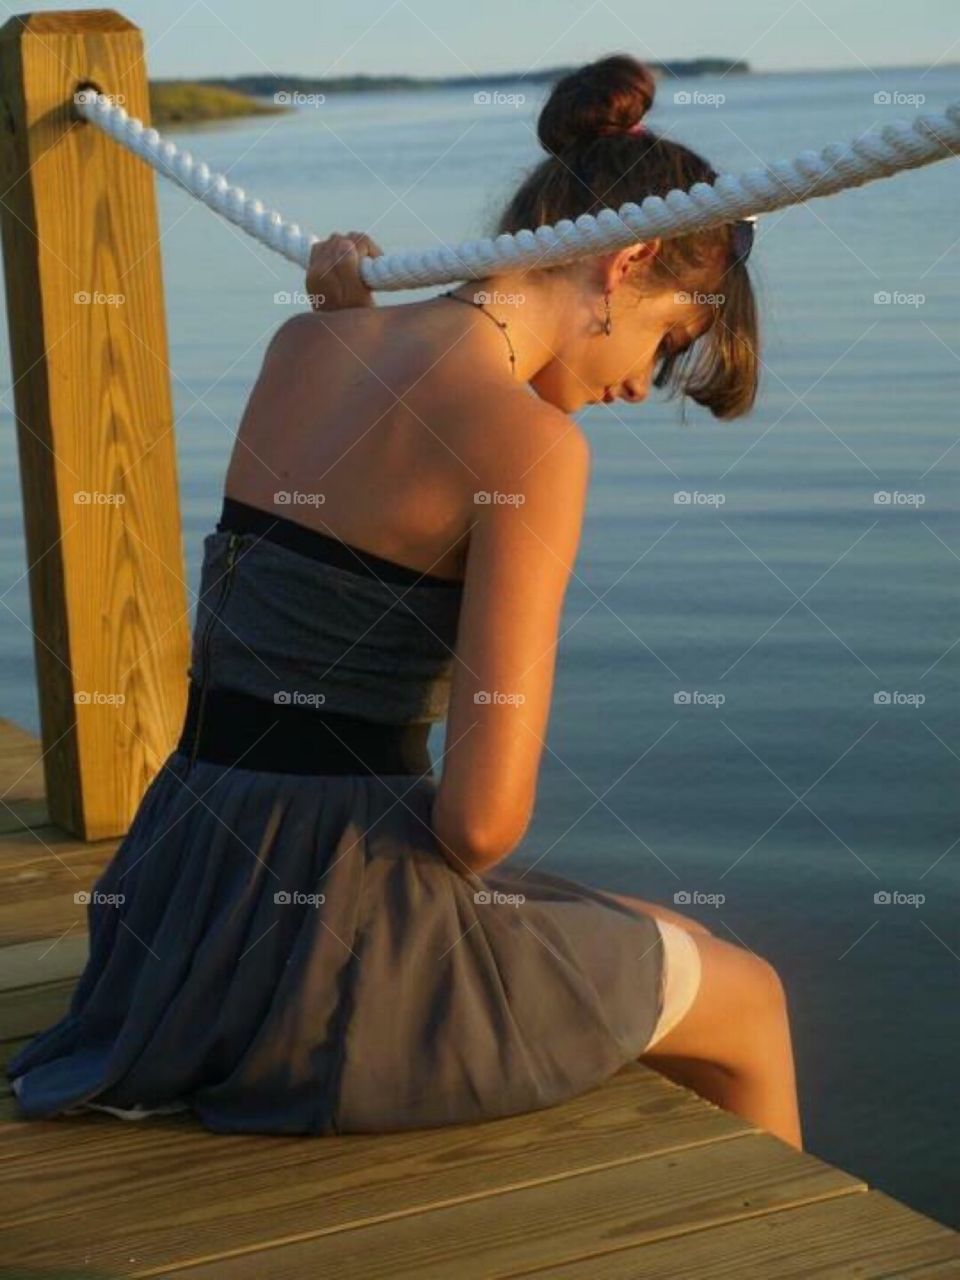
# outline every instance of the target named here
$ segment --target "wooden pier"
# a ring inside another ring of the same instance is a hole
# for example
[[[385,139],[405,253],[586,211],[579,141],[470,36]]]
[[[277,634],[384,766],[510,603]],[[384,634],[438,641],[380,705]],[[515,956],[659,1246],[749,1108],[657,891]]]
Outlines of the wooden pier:
[[[290,1138],[212,1134],[187,1113],[128,1122],[96,1112],[24,1122],[4,1079],[0,1095],[0,1278],[8,1280],[167,1276],[354,1280],[546,1276],[574,1280],[753,1277],[960,1278],[960,1236],[833,1166],[794,1149],[638,1064],[570,1103],[506,1120],[393,1135]],[[21,1044],[62,1017],[87,956],[86,906],[74,896],[91,890],[178,733],[185,701],[189,610],[183,563],[155,192],[148,169],[73,114],[73,94],[87,84],[123,98],[131,114],[149,119],[142,33],[112,11],[73,11],[12,17],[0,30],[0,210],[42,741],[0,719],[0,1034],[4,1063]],[[101,714],[96,697],[123,698],[123,718]]]
[[[130,1122],[97,1113],[24,1122],[6,1084],[0,1101],[1,1277],[7,1280],[174,1276],[231,1280],[292,1279],[486,1280],[524,1276],[587,1280],[856,1277],[939,1280],[960,1276],[960,1236],[844,1171],[796,1150],[638,1064],[570,1103],[507,1120],[380,1136],[282,1137],[212,1134],[187,1114]],[[117,845],[116,839],[85,844],[47,821],[39,743],[7,721],[0,721],[0,1034],[4,1061],[28,1037],[60,1018],[86,955],[86,910],[73,896],[89,888]]]

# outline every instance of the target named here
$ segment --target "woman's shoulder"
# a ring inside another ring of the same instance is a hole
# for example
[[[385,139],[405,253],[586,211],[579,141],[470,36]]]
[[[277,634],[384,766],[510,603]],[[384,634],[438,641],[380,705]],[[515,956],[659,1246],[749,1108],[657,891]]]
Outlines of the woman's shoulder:
[[[555,473],[558,468],[579,470],[589,465],[590,452],[587,437],[577,423],[566,413],[535,395],[527,385],[512,387],[497,383],[464,388],[444,416],[451,425],[451,442],[466,463],[483,472],[525,474],[540,466]]]
[[[537,476],[550,476],[556,483],[567,472],[575,484],[589,466],[590,448],[583,430],[567,413],[539,397],[528,384],[507,382],[479,375],[467,379],[446,377],[436,361],[432,371],[415,379],[414,390],[396,398],[420,432],[425,460],[432,457],[440,473],[452,466],[478,488],[502,487],[511,480],[534,484]],[[325,385],[336,383],[331,362],[343,358],[354,372],[366,338],[376,348],[381,319],[376,308],[355,308],[333,313],[300,313],[284,321],[272,335],[264,360],[264,371],[275,385],[287,387],[301,382],[306,369],[315,378],[323,368]]]
[[[350,308],[334,312],[301,311],[284,319],[272,333],[267,345],[265,357],[299,358],[336,339],[338,334],[378,324],[374,308]]]

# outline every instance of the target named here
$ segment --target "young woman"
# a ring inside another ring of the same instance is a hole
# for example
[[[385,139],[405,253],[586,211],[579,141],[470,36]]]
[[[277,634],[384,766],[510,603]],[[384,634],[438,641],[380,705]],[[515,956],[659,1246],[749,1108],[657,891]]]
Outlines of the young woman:
[[[756,314],[746,262],[753,224],[739,223],[696,235],[644,243],[550,270],[505,271],[409,305],[370,307],[355,268],[362,252],[378,252],[368,237],[334,238],[314,256],[307,289],[327,293],[326,309],[287,320],[271,340],[238,432],[217,529],[206,537],[184,734],[150,788],[89,906],[91,953],[66,1017],[23,1049],[7,1067],[26,1116],[94,1106],[125,1117],[187,1107],[216,1131],[314,1133],[385,1130],[479,1120],[552,1105],[592,1086],[636,1058],[797,1146],[801,1140],[785,992],[771,963],[666,907],[576,883],[536,867],[501,866],[529,826],[546,732],[561,610],[579,539],[589,466],[589,444],[569,415],[589,402],[645,399],[651,384],[686,394],[725,420],[750,410],[757,388]],[[496,230],[513,232],[716,178],[707,161],[642,125],[655,85],[645,66],[620,54],[586,66],[558,81],[538,120],[546,155],[509,202]],[[431,723],[447,718],[439,780],[425,746]]]

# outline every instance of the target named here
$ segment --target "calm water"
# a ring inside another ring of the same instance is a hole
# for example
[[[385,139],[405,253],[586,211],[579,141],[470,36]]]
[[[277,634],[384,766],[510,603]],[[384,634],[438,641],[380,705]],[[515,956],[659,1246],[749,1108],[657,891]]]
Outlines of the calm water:
[[[958,754],[960,374],[960,165],[950,162],[764,218],[755,257],[766,333],[764,393],[752,418],[724,426],[692,408],[685,427],[672,404],[591,408],[582,417],[594,448],[593,482],[577,571],[568,593],[555,696],[535,818],[523,848],[545,868],[670,904],[677,892],[724,895],[723,905],[679,906],[773,960],[789,987],[807,1147],[921,1209],[957,1225],[957,998],[960,987]],[[478,109],[465,91],[333,100],[319,111],[195,131],[186,144],[251,191],[316,231],[366,229],[387,248],[480,235],[536,152],[531,129],[542,91],[528,89],[526,106]],[[187,566],[196,592],[201,538],[214,521],[233,430],[269,335],[289,312],[273,294],[302,287],[298,273],[165,183],[159,192]],[[736,171],[848,137],[914,109],[874,105],[876,91],[925,92],[928,110],[960,97],[960,68],[930,71],[764,76],[683,85],[727,97],[722,107],[675,106],[667,84],[650,123],[704,151],[718,168]],[[39,731],[9,379],[5,362],[0,503],[0,710]],[[923,495],[923,504],[875,504],[878,490]],[[677,490],[724,496],[723,504],[675,504]],[[875,904],[880,892],[925,895],[921,905]],[[924,295],[922,303],[875,304],[879,292]],[[924,696],[879,706],[875,692]]]

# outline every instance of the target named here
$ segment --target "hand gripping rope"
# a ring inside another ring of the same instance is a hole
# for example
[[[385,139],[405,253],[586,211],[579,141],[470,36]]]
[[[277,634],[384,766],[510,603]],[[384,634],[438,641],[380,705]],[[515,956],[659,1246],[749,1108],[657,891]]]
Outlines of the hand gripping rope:
[[[696,183],[688,191],[672,190],[665,197],[649,196],[639,205],[632,203],[529,230],[427,249],[408,249],[360,260],[360,275],[372,290],[398,290],[484,277],[497,269],[516,269],[552,265],[620,248],[643,239],[666,238],[800,203],[810,197],[827,195],[960,154],[960,101],[940,113],[921,114],[909,123],[891,122],[879,132],[824,147],[820,152],[804,151],[792,161],[778,161],[739,175],[721,174],[714,184]],[[312,244],[319,239],[253,198],[167,139],[93,89],[86,89],[75,95],[77,113],[258,241],[305,269]]]

